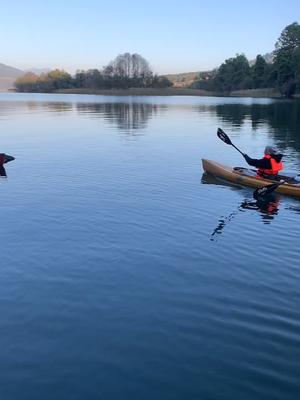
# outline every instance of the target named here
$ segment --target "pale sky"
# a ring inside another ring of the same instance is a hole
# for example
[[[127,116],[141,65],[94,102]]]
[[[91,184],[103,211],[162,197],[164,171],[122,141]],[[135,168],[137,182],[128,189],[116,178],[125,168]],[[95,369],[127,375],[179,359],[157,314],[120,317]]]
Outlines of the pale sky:
[[[218,66],[226,59],[234,56],[238,53],[244,53],[248,59],[254,59],[257,55],[273,51],[275,43],[285,26],[296,21],[300,24],[300,0],[255,0],[249,1],[217,0],[213,1],[191,0],[154,0],[150,1],[142,0],[82,0],[43,0],[0,0],[0,62],[22,69],[34,68],[62,68],[72,73],[78,69],[101,68],[106,65],[119,54],[127,52],[138,53],[148,60],[154,72],[159,74],[208,70]]]

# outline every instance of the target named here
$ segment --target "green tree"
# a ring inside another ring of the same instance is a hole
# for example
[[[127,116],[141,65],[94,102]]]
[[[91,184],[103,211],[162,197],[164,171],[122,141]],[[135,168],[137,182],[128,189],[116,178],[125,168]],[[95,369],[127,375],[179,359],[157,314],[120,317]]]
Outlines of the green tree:
[[[251,75],[251,71],[249,63],[246,57],[242,54],[238,54],[236,57],[228,59],[221,65],[217,73],[215,78],[216,88],[224,92],[230,92],[233,90],[246,89],[251,88],[252,84]]]
[[[291,97],[295,92],[298,83],[299,86],[299,60],[300,38],[300,25],[296,22],[295,22],[285,27],[275,46],[275,54],[274,63],[277,73],[277,85],[282,94],[286,97]]]
[[[38,75],[35,74],[31,72],[29,72],[19,77],[15,82],[15,87],[18,92],[33,92],[37,86],[38,80],[39,79]]]
[[[86,87],[86,75],[85,71],[81,70],[77,70],[75,75],[73,79],[73,85],[77,88],[82,88]]]
[[[72,83],[72,78],[70,74],[63,70],[55,69],[46,74],[44,78],[46,83],[48,80],[50,87],[51,85],[53,89],[63,89],[71,87]]]
[[[123,88],[134,87],[146,87],[150,85],[153,77],[153,74],[148,62],[148,61],[138,54],[123,53],[119,55],[104,68],[104,74],[110,82],[113,87],[119,87]]]
[[[151,83],[151,87],[158,88],[165,88],[173,86],[173,84],[167,77],[163,76],[159,76],[155,75]]]
[[[56,69],[52,71],[38,75],[31,73],[27,73],[16,80],[15,85],[17,91],[24,92],[51,92],[57,89],[61,89],[70,88],[72,85],[72,79],[71,75],[64,71]]]
[[[261,55],[257,55],[255,63],[252,68],[253,88],[258,88],[265,87],[266,74],[267,68],[267,64],[265,60]]]

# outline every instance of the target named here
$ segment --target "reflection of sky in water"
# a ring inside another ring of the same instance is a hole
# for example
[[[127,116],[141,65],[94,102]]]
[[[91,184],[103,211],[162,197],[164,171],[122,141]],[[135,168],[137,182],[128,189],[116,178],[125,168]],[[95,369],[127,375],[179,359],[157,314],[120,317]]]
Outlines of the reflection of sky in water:
[[[206,142],[207,153],[215,153],[216,148],[214,133],[217,126],[222,126],[243,151],[254,157],[260,157],[263,147],[267,144],[274,144],[286,155],[285,159],[293,171],[299,162],[300,138],[298,133],[300,125],[300,102],[264,99],[252,99],[201,97],[183,97],[177,96],[167,97],[129,97],[77,95],[62,95],[20,94],[0,94],[0,120],[14,119],[16,126],[19,122],[19,129],[26,128],[26,122],[33,118],[44,121],[49,117],[48,126],[53,124],[52,115],[60,119],[59,129],[64,136],[69,127],[78,123],[78,119],[70,118],[71,115],[78,115],[86,119],[96,119],[106,123],[119,132],[135,136],[145,134],[150,121],[154,124],[156,119],[168,121],[166,130],[169,131],[169,121],[174,121],[171,134],[176,134],[177,128],[188,130],[196,120],[199,124],[198,131]],[[230,159],[238,163],[238,156],[232,153]],[[230,150],[222,148],[222,150],[230,154]],[[27,133],[34,134],[34,129]]]
[[[287,169],[299,169],[298,126],[297,103],[265,100],[181,97],[118,98],[89,96],[33,95],[0,94],[1,150],[17,158],[6,166],[8,178],[0,182],[1,212],[0,348],[0,393],[10,399],[53,399],[53,393],[60,393],[60,398],[117,398],[169,398],[213,398],[230,386],[234,398],[248,400],[258,397],[295,399],[300,391],[298,367],[300,357],[299,336],[299,286],[300,272],[298,263],[300,224],[299,200],[281,196],[275,210],[259,208],[252,198],[252,189],[210,182],[202,184],[201,158],[211,158],[230,165],[246,165],[239,153],[216,137],[217,126],[222,126],[236,145],[253,156],[260,156],[266,143],[277,144],[287,153]]]

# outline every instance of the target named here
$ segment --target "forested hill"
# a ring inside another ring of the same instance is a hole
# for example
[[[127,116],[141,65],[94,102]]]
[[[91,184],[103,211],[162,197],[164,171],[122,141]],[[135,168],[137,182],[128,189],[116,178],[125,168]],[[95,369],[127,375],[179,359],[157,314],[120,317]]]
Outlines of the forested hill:
[[[174,87],[191,87],[196,80],[201,79],[209,79],[213,76],[214,72],[213,68],[212,70],[208,71],[204,71],[192,72],[172,74],[167,74],[165,75],[167,79],[168,79],[172,82]],[[262,57],[268,64],[273,62],[274,58],[274,53],[272,52],[270,53],[264,54]],[[256,60],[250,60],[249,63],[250,65],[254,65]]]

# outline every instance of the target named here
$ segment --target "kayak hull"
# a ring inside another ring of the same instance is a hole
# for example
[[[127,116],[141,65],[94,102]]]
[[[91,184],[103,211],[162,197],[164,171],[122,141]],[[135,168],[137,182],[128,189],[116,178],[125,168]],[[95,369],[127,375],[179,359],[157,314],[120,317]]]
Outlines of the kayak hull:
[[[274,183],[274,180],[270,180],[254,176],[248,176],[244,175],[241,171],[236,170],[232,167],[221,164],[211,160],[202,159],[202,163],[204,171],[214,176],[239,185],[246,186],[254,188],[259,188]],[[294,184],[285,183],[279,186],[274,192],[283,194],[300,198],[300,185]]]

